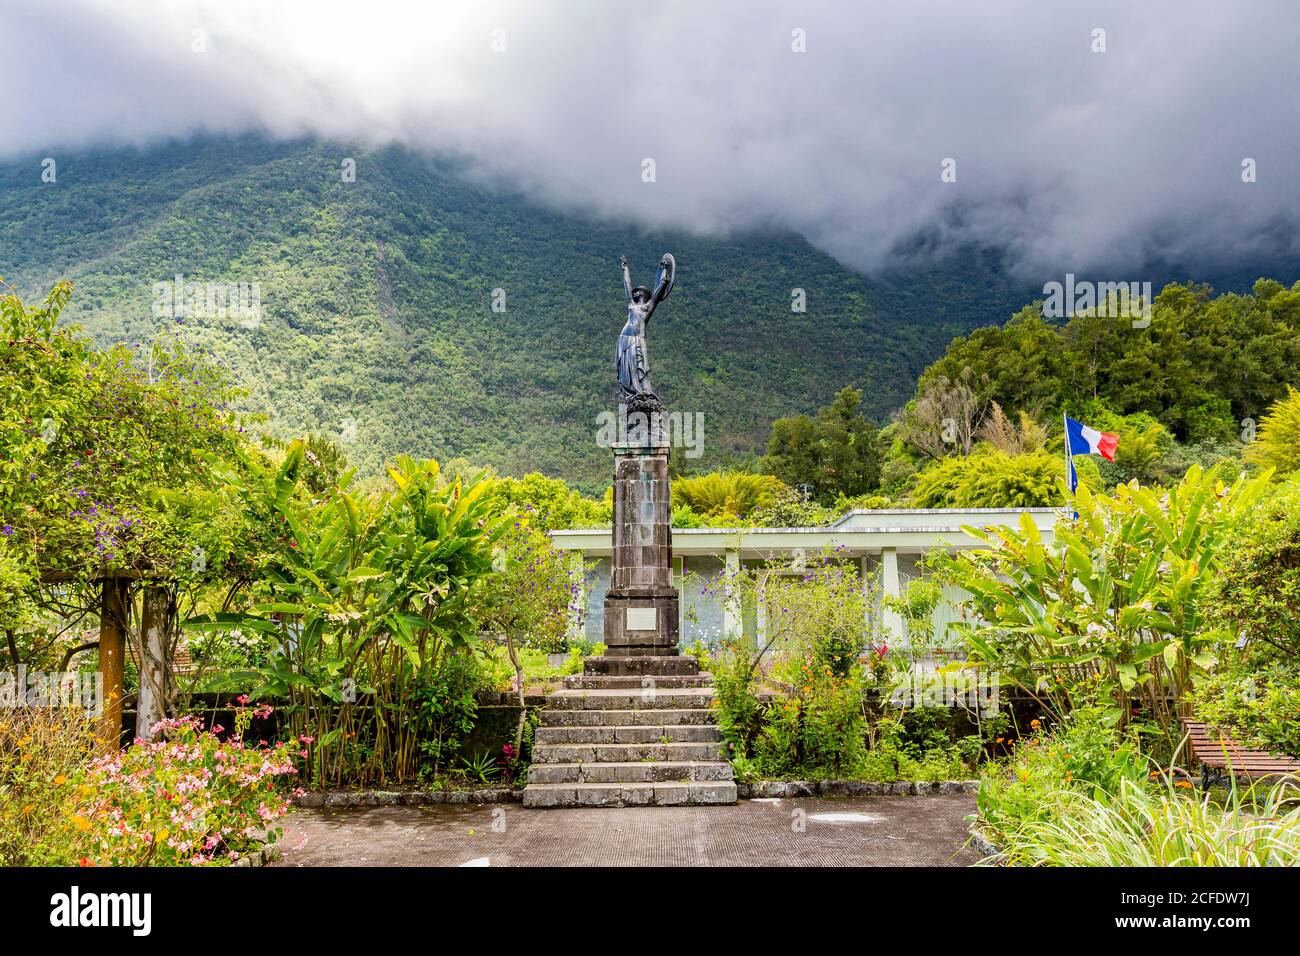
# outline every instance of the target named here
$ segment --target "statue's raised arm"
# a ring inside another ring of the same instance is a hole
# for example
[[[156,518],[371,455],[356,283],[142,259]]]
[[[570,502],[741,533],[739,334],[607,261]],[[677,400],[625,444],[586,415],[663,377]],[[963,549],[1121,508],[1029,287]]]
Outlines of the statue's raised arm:
[[[630,269],[627,257],[624,255],[620,257],[620,266],[622,271],[627,301],[630,303],[632,300],[633,287],[630,275]]]
[[[656,305],[668,297],[675,283],[675,259],[671,254],[665,253],[661,258],[656,279],[656,284],[653,295],[653,301]]]
[[[675,261],[671,254],[665,254],[661,258],[656,278],[655,289],[649,294],[645,314],[645,320],[647,324],[657,305],[667,297],[671,291],[675,281]]]

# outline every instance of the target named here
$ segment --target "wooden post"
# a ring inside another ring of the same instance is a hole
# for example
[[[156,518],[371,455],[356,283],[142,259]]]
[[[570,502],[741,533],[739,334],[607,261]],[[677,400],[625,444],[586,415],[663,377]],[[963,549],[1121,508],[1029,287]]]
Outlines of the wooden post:
[[[170,697],[170,669],[168,660],[169,638],[167,631],[170,592],[167,587],[151,583],[143,589],[140,635],[140,683],[136,720],[136,736],[147,740],[152,739],[152,727],[166,716]]]
[[[99,667],[103,683],[103,701],[99,736],[115,748],[120,746],[125,642],[127,618],[126,602],[130,582],[119,578],[109,578],[102,581],[102,599],[100,612]]]

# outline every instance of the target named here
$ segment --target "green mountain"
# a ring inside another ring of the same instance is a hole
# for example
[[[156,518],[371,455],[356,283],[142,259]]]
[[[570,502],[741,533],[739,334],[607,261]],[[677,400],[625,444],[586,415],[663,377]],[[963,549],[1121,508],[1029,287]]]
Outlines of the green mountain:
[[[146,149],[106,149],[59,157],[56,182],[42,182],[39,157],[0,163],[0,274],[32,299],[61,276],[75,281],[72,317],[98,339],[138,342],[167,328],[201,343],[231,366],[279,435],[318,431],[339,438],[353,463],[371,471],[396,452],[468,459],[515,474],[538,469],[593,489],[606,481],[610,456],[596,444],[597,413],[611,407],[614,343],[626,315],[617,255],[628,254],[636,281],[649,285],[660,253],[673,251],[678,264],[678,286],[652,322],[648,340],[656,385],[671,409],[704,413],[704,464],[761,448],[773,417],[815,410],[847,383],[862,389],[868,412],[882,420],[911,395],[918,375],[956,333],[1002,320],[1035,294],[1005,277],[995,254],[979,253],[880,280],[864,279],[790,234],[715,238],[644,231],[547,209],[472,175],[449,160],[431,160],[397,146],[376,150],[248,136],[165,144]],[[187,281],[259,284],[260,319],[157,317],[155,286],[179,275]],[[791,311],[792,289],[806,290],[806,312]],[[354,183],[340,175],[345,157],[356,160]],[[493,311],[494,290],[504,290],[504,311]],[[1247,289],[1255,274],[1231,279]]]

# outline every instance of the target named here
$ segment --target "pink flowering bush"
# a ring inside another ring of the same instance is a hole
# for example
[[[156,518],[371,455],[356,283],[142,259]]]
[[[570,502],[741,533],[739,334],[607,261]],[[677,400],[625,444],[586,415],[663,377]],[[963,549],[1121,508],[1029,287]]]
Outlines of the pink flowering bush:
[[[74,827],[90,836],[81,865],[200,865],[227,862],[262,844],[275,841],[281,832],[271,825],[288,811],[289,801],[275,783],[296,773],[295,760],[302,752],[289,743],[246,745],[242,737],[252,716],[265,717],[272,711],[269,707],[241,708],[237,713],[235,734],[225,741],[202,728],[197,717],[163,720],[152,729],[162,739],[152,742],[139,740],[130,749],[101,756],[89,765],[79,791],[84,800],[71,820]]]

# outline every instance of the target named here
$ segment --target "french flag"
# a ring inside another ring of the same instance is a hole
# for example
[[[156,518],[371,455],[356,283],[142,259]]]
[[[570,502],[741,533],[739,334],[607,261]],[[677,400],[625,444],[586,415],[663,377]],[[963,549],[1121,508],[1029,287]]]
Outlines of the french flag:
[[[1107,460],[1113,462],[1118,442],[1118,435],[1114,433],[1102,432],[1087,426],[1065,415],[1065,436],[1067,467],[1069,485],[1072,493],[1077,490],[1078,478],[1073,463],[1073,456],[1079,454],[1098,454]]]

